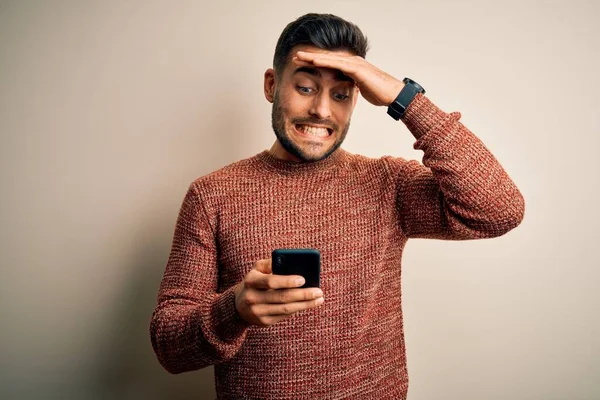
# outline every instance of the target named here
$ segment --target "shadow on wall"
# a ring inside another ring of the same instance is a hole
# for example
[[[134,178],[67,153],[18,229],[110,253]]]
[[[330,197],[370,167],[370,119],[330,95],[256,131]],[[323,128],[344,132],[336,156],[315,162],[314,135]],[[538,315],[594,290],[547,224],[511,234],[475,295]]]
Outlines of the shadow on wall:
[[[108,399],[212,399],[216,397],[214,386],[213,367],[172,376],[160,366],[152,349],[149,334],[149,322],[156,303],[156,296],[169,254],[174,229],[178,210],[166,210],[158,203],[150,216],[151,220],[141,221],[138,228],[139,248],[135,250],[129,267],[132,272],[130,280],[117,304],[111,319],[105,322],[110,333],[99,346],[97,360],[89,374],[89,387],[95,398]],[[197,165],[197,177],[208,173],[229,162],[224,160],[241,159],[252,155],[245,149],[241,123],[232,120],[227,110],[222,110],[221,115],[214,113],[210,121],[194,122],[199,135],[195,144],[198,150]],[[206,126],[219,127],[220,135],[201,131]],[[188,187],[184,187],[180,195],[181,201]]]
[[[135,271],[120,300],[112,319],[106,322],[110,327],[110,334],[106,342],[99,346],[100,353],[90,378],[93,382],[89,386],[99,399],[209,399],[215,397],[213,374],[213,367],[197,371],[172,376],[160,366],[153,352],[149,336],[149,320],[156,304],[156,296],[170,248],[172,233],[171,224],[162,224],[151,231],[145,232],[143,243],[131,268]]]

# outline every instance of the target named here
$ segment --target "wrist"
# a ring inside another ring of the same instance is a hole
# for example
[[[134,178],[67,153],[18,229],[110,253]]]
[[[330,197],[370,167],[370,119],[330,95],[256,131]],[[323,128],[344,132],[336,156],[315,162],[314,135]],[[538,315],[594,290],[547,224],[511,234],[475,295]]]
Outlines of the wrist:
[[[243,288],[244,282],[242,281],[235,286],[234,293],[234,302],[235,312],[237,316],[243,319],[242,315],[240,311],[238,303],[239,303],[241,292]]]
[[[388,101],[385,102],[384,106],[389,107],[395,100],[401,92],[405,85],[405,83],[401,81],[397,81],[392,85],[391,86],[388,97]]]

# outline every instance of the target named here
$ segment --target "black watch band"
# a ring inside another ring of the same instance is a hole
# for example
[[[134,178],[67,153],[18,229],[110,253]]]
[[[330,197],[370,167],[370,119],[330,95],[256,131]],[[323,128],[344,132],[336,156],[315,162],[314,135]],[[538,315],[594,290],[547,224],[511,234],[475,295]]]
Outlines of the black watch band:
[[[399,94],[393,102],[389,106],[387,112],[390,116],[396,120],[400,120],[406,111],[406,110],[414,98],[419,92],[425,94],[425,89],[417,83],[406,76],[403,80],[405,85]]]

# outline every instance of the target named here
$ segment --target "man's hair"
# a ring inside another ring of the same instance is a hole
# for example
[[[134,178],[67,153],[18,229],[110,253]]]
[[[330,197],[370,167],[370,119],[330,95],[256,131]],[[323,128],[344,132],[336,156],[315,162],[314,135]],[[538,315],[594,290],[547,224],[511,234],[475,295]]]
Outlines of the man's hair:
[[[339,17],[331,14],[322,14],[310,13],[300,17],[286,26],[278,40],[274,55],[273,66],[277,74],[280,74],[286,65],[289,54],[294,46],[304,44],[311,45],[326,50],[345,50],[355,55],[365,58],[368,50],[368,41],[358,26]]]

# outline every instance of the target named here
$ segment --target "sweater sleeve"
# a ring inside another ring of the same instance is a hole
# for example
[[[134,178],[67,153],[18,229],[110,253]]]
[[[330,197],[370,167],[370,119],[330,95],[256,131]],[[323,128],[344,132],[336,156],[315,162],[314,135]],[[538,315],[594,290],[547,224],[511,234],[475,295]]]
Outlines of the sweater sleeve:
[[[480,140],[459,121],[461,114],[457,112],[445,113],[436,106],[423,94],[418,94],[406,111],[403,121],[416,139],[414,148],[424,152],[423,165],[416,160],[404,161],[396,169],[396,202],[402,229],[408,237],[459,240],[495,237],[502,235],[519,225],[524,217],[524,200],[521,193],[496,159]]]
[[[172,247],[158,294],[157,305],[150,321],[150,335],[153,348],[161,365],[170,373],[179,373],[199,369],[228,359],[234,356],[242,345],[249,325],[239,317],[235,308],[234,286],[218,293],[218,274],[217,247],[214,234],[202,204],[196,186],[191,184],[183,201],[175,229]]]

